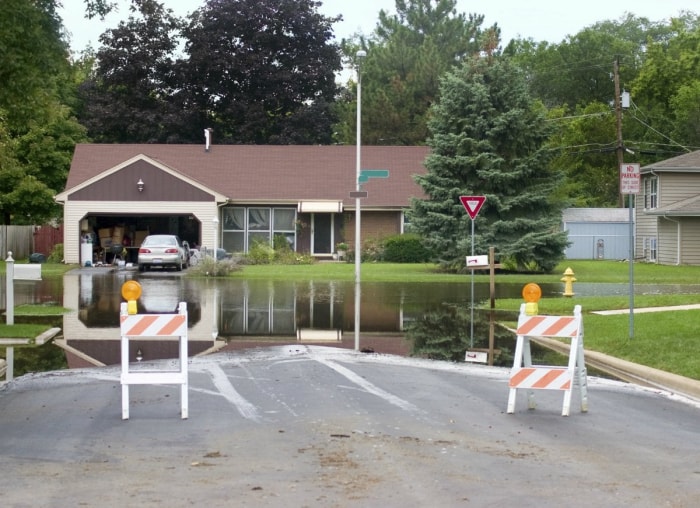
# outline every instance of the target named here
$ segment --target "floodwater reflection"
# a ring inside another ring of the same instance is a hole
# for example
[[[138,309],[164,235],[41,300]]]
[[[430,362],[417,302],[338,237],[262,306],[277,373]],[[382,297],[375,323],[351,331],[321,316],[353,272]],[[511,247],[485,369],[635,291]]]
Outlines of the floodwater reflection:
[[[116,364],[120,362],[120,346],[119,313],[122,300],[121,287],[126,280],[136,280],[142,285],[142,295],[138,302],[139,313],[175,313],[179,302],[186,301],[188,312],[188,336],[191,355],[271,344],[305,343],[316,342],[347,348],[354,348],[354,282],[326,281],[282,281],[190,278],[186,273],[91,270],[81,269],[66,274],[62,280],[54,278],[15,284],[15,304],[55,303],[74,310],[62,317],[63,338],[56,341],[66,352],[69,367]],[[463,283],[363,282],[361,286],[360,349],[377,352],[459,360],[464,348],[459,342],[469,335],[469,320],[461,313],[470,306],[470,278],[466,276]],[[176,341],[145,341],[133,341],[132,353],[140,350],[145,360],[177,357]],[[628,284],[593,284],[577,283],[574,288],[577,296],[627,294]],[[700,285],[635,285],[635,294],[700,293]],[[489,313],[476,312],[475,317],[475,347],[483,348],[489,321]],[[496,282],[496,298],[521,298],[522,285]],[[475,283],[475,301],[487,301],[490,295],[488,283]],[[563,283],[541,284],[544,296],[562,295]],[[508,338],[496,338],[496,347],[507,364],[509,351]],[[430,337],[431,329],[443,331],[441,338],[436,334]]]

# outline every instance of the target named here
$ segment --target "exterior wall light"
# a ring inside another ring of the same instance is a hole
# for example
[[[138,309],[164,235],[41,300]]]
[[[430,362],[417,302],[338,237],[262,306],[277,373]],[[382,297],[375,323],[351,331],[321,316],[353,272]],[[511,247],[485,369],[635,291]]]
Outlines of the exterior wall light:
[[[137,183],[137,187],[139,192],[143,192],[145,184],[144,183],[141,178],[140,178]]]

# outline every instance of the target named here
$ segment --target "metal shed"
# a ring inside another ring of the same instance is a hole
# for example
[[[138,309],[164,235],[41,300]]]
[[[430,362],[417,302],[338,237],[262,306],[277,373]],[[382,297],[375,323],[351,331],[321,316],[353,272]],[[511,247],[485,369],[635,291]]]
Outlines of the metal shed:
[[[630,229],[629,222],[629,210],[625,208],[570,208],[563,211],[563,229],[568,232],[569,240],[571,244],[566,250],[566,259],[627,259],[629,255]]]

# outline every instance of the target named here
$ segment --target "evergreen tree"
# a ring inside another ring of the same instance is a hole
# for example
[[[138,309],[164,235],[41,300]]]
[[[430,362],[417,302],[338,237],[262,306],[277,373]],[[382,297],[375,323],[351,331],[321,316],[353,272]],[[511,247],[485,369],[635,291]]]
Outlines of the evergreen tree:
[[[429,144],[432,150],[426,161],[427,174],[416,177],[429,199],[413,199],[411,215],[411,227],[424,237],[433,252],[439,253],[441,263],[454,269],[465,265],[465,256],[471,254],[471,221],[459,199],[459,195],[483,195],[487,198],[474,224],[476,253],[485,253],[489,246],[494,246],[502,263],[509,262],[519,269],[539,269],[550,272],[564,256],[568,236],[560,228],[563,203],[557,202],[553,195],[560,175],[549,169],[551,156],[545,145],[549,135],[544,108],[531,98],[523,74],[505,59],[480,58],[468,61],[462,67],[445,75],[441,81],[440,98],[431,111]]]

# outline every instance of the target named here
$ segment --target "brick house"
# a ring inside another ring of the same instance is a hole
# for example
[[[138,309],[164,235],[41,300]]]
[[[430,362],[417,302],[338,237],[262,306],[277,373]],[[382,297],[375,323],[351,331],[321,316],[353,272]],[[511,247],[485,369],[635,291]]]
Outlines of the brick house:
[[[356,199],[349,196],[356,188],[356,147],[350,146],[160,145],[156,144],[78,144],[75,150],[65,190],[54,198],[64,206],[64,254],[66,263],[84,264],[86,256],[97,257],[112,244],[127,236],[135,248],[145,234],[161,233],[176,234],[191,244],[222,247],[229,252],[247,252],[255,241],[272,242],[275,236],[283,236],[295,251],[330,258],[338,242],[346,242],[354,249]],[[361,200],[361,221],[363,242],[403,232],[404,213],[412,197],[424,197],[422,190],[414,181],[414,175],[426,172],[423,163],[428,153],[428,147],[367,146],[362,148],[362,169],[389,169],[388,179],[371,179],[361,185],[367,196]],[[87,238],[92,239],[92,252],[86,255],[84,247]]]

